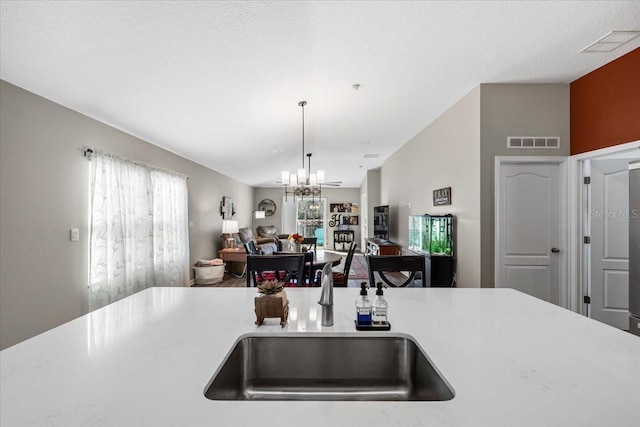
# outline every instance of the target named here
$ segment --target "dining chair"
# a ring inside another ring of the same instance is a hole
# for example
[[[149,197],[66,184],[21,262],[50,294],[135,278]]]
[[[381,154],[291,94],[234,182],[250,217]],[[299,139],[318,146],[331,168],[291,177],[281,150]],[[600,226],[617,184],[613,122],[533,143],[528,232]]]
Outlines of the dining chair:
[[[426,260],[424,256],[379,256],[369,255],[367,259],[369,270],[370,287],[375,287],[375,277],[374,273],[378,273],[378,275],[383,282],[392,287],[404,287],[414,283],[414,280],[418,280],[417,273],[421,273],[419,278],[423,288],[427,287]],[[407,277],[401,273],[409,273]],[[394,279],[389,278],[393,275]]]
[[[257,248],[255,242],[251,241],[244,243],[243,245],[247,254],[250,255],[260,255],[260,253]]]
[[[301,248],[304,250],[316,252],[317,248],[316,249],[317,241],[317,237],[304,237],[301,243]]]
[[[317,240],[317,245],[322,246],[324,245],[324,229],[320,228],[319,228],[314,231],[314,235],[316,236]]]
[[[314,266],[314,259],[315,253],[308,251],[306,252],[302,252],[299,254],[304,256],[304,271],[303,276],[301,281],[296,277],[291,278],[295,280],[298,286],[315,287],[319,286],[318,273]],[[275,252],[274,255],[292,255],[292,252]]]
[[[298,277],[304,277],[305,263],[305,256],[302,254],[274,255],[247,255],[247,264],[246,287],[254,286],[266,280],[278,280],[282,282],[287,286],[296,286]]]
[[[357,242],[351,242],[344,264],[342,272],[332,272],[334,287],[347,287],[350,269],[355,251],[357,247]]]

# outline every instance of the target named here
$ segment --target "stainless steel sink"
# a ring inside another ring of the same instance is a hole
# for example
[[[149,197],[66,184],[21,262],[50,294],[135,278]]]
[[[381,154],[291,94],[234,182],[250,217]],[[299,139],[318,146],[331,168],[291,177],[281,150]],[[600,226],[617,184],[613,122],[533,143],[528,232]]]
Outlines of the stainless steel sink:
[[[239,339],[207,385],[204,393],[207,398],[214,400],[318,400],[341,401],[361,400],[376,401],[444,401],[454,398],[454,391],[411,337],[404,335],[329,335],[321,334],[299,335],[250,335]]]

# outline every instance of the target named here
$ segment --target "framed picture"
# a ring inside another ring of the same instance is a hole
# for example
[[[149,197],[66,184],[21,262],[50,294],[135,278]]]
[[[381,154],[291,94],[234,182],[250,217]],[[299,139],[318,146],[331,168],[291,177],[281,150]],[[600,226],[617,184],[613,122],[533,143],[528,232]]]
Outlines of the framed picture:
[[[358,204],[356,203],[331,203],[330,206],[330,212],[333,213],[341,213],[358,214]]]
[[[349,225],[359,225],[359,216],[357,215],[344,215],[343,218],[344,223],[348,224]]]

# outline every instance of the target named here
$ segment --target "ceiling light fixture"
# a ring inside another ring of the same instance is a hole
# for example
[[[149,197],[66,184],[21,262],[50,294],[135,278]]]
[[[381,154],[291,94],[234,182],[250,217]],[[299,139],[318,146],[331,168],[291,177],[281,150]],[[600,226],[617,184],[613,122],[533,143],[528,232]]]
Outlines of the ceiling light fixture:
[[[636,30],[632,31],[611,31],[593,43],[581,50],[580,53],[608,53],[618,48],[634,39],[640,35],[640,30]]]
[[[281,180],[285,190],[285,201],[288,195],[293,195],[295,201],[298,196],[304,199],[305,196],[317,197],[321,197],[322,190],[322,186],[325,182],[325,175],[323,170],[318,170],[317,173],[311,173],[311,159],[312,153],[307,153],[308,163],[308,171],[305,170],[305,164],[304,159],[305,155],[304,138],[305,140],[304,115],[304,108],[308,103],[305,101],[300,101],[298,104],[302,109],[302,167],[294,173],[287,171],[282,171]]]

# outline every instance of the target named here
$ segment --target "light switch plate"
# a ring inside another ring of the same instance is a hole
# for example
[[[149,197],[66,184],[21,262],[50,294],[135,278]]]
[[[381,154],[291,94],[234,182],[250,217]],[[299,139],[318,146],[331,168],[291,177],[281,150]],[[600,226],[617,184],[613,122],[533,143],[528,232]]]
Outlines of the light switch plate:
[[[70,231],[70,240],[73,241],[79,241],[79,229],[77,228],[72,228]]]

